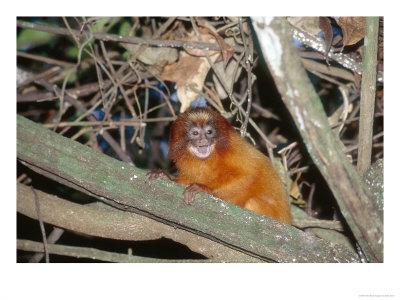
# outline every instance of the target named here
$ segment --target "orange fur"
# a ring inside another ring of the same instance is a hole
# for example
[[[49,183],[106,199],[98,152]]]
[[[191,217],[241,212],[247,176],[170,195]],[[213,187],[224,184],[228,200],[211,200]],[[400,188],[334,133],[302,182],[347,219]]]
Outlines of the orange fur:
[[[172,126],[170,133],[170,154],[178,169],[178,175],[174,181],[185,185],[196,184],[203,190],[223,200],[274,218],[291,225],[291,218],[290,209],[284,187],[270,160],[241,137],[229,123],[218,113],[208,108],[189,109],[179,116]],[[202,126],[209,124],[216,129],[215,148],[209,157],[205,159],[199,159],[188,150],[190,140],[187,136],[187,131],[191,124]]]

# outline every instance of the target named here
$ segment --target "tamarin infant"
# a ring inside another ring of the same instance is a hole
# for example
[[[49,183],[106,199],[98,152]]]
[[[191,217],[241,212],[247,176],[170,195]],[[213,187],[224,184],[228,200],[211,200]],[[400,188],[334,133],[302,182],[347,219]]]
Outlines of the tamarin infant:
[[[183,195],[184,201],[188,204],[194,201],[197,192],[206,192],[223,200],[271,217],[291,225],[291,215],[286,193],[282,181],[268,158],[251,145],[230,125],[228,121],[217,112],[209,108],[190,109],[179,115],[170,130],[169,153],[178,170],[178,176],[173,180],[168,174],[161,170],[149,171],[146,178],[149,181],[161,175],[186,186]]]

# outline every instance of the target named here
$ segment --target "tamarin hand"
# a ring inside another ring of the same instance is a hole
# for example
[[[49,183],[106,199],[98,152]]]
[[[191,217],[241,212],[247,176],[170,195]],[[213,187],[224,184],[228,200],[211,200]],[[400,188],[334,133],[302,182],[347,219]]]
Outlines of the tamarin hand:
[[[183,199],[185,203],[189,205],[190,204],[194,201],[195,197],[198,192],[203,192],[207,190],[207,187],[196,183],[194,184],[189,184],[185,189],[183,193]],[[161,178],[172,180],[170,181],[175,181],[175,179],[172,179],[169,175],[169,174],[162,170],[151,170],[147,172],[145,181],[147,184],[151,184],[151,182],[158,178],[163,177]]]

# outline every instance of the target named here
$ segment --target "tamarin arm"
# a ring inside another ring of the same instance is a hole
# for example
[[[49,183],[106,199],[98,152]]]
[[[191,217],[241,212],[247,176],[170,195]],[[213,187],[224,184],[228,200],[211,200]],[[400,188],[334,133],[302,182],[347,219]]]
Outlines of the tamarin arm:
[[[145,181],[147,182],[145,183],[150,183],[154,180],[158,178],[162,177],[169,180],[174,181],[174,179],[167,173],[163,170],[151,170],[147,172]]]
[[[173,178],[167,173],[163,170],[152,170],[147,172],[146,177],[146,182],[149,183],[158,178],[162,177],[178,183],[180,184],[187,185],[183,193],[183,197],[184,201],[186,204],[190,204],[194,201],[195,197],[198,192],[205,192],[209,193],[212,191],[207,186],[200,184],[195,184],[197,183],[190,184],[185,180],[181,178],[177,177],[178,178]]]

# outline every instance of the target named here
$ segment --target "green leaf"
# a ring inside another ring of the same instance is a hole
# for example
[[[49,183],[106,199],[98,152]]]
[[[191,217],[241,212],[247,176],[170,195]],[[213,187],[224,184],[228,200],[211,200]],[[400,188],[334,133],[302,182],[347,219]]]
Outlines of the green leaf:
[[[119,35],[125,36],[129,36],[128,35],[132,27],[131,23],[127,20],[124,20],[121,25],[119,29]]]
[[[54,34],[35,30],[29,29],[23,29],[18,36],[17,41],[17,49],[19,50],[23,50],[28,49],[42,45],[47,44],[54,39],[58,38],[58,36]]]

